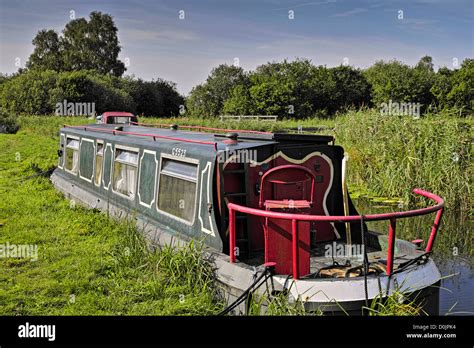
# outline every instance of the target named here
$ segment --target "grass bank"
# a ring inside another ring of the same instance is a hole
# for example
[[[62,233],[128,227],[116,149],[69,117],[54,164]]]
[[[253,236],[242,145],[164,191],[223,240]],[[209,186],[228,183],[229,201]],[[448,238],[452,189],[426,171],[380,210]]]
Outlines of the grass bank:
[[[39,168],[46,169],[56,164],[57,135],[58,123],[65,120],[28,118],[17,135],[0,135],[0,146],[3,150],[0,154],[0,245],[37,245],[37,260],[33,261],[29,258],[0,258],[0,315],[206,315],[218,312],[223,306],[218,299],[212,276],[212,266],[202,257],[198,244],[182,249],[164,248],[155,252],[149,251],[135,227],[126,222],[116,222],[97,212],[72,205],[56,192],[47,178],[40,176],[22,181],[21,179],[35,174]],[[74,119],[69,121],[81,124],[84,120]]]

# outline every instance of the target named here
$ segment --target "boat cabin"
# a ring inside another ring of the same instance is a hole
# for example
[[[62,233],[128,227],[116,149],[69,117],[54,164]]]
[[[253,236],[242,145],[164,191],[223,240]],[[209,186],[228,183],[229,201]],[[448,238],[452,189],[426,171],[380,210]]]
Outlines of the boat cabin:
[[[216,130],[193,126],[183,129],[174,125],[167,129],[125,124],[119,126],[106,123],[100,125],[68,126],[61,129],[58,173],[97,196],[126,210],[136,212],[173,233],[194,239],[202,239],[205,243],[219,251],[229,253],[229,218],[227,204],[234,203],[265,210],[318,215],[343,215],[341,168],[344,151],[340,146],[334,145],[334,139],[330,136],[241,131]],[[243,215],[236,215],[237,246],[240,258],[252,258],[264,249],[264,222],[260,217]],[[322,241],[345,239],[345,223],[313,222],[304,227],[308,232],[304,240],[307,251]],[[357,239],[358,224],[354,224],[352,232]],[[275,221],[274,229],[285,229],[284,223],[278,225]],[[351,215],[357,213],[349,199]]]

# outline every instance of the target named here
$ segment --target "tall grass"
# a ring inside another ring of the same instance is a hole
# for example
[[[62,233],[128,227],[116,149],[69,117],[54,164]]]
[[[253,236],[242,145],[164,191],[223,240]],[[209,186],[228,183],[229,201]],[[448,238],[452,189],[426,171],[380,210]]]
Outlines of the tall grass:
[[[378,196],[399,197],[409,203],[413,202],[412,188],[418,187],[431,191],[443,197],[450,208],[459,208],[465,210],[470,208],[472,177],[473,177],[471,140],[472,134],[472,120],[459,118],[448,115],[429,115],[419,119],[403,116],[382,116],[376,112],[351,112],[336,120],[335,136],[338,142],[343,144],[350,157],[349,167],[350,183],[363,187]]]
[[[58,118],[48,118],[36,126],[37,118],[22,119],[22,127],[17,135],[0,135],[0,197],[0,244],[38,245],[38,261],[22,258],[0,258],[0,315],[207,315],[219,312],[224,305],[219,298],[215,287],[212,266],[201,251],[201,245],[193,243],[184,248],[164,247],[156,250],[147,245],[142,235],[130,221],[112,221],[104,214],[71,204],[53,188],[48,178],[39,176],[23,181],[37,170],[49,168],[57,163],[57,129]]]
[[[364,307],[370,316],[415,316],[423,314],[427,314],[423,310],[421,306],[416,302],[416,297],[411,300],[407,294],[397,290],[388,296],[384,298],[380,296],[375,297],[371,302],[370,307]]]

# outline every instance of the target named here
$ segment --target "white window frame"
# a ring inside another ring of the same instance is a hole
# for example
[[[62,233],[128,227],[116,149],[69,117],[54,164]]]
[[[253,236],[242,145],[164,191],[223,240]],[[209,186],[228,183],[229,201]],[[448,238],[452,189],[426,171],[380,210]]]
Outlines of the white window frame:
[[[102,178],[103,178],[104,166],[105,150],[104,141],[99,139],[96,139],[96,147],[94,157],[94,165],[93,172],[94,170],[93,181],[95,186],[99,187],[101,186]],[[99,181],[97,184],[95,177],[96,175],[97,152],[100,144],[101,146],[102,144],[102,152],[103,150],[102,159],[102,165]]]
[[[139,165],[138,183],[137,192],[139,203],[141,205],[151,209],[156,200],[157,178],[159,167],[159,162],[156,158],[156,151],[155,151],[144,149],[140,158]],[[145,203],[141,200],[140,191],[141,166],[145,153],[146,153],[154,155],[155,167],[155,172],[153,193],[154,195],[152,200],[149,205]]]
[[[67,151],[68,145],[67,147],[68,139],[70,139],[77,140],[79,143],[79,148],[77,149],[78,153],[78,160],[77,167],[77,171],[75,172],[72,170],[67,169],[66,162],[67,162],[67,158],[65,157],[64,162],[64,170],[69,173],[73,175],[77,176],[79,172],[80,162],[80,137],[66,134],[65,141],[66,139],[64,150],[64,156],[68,156],[67,155]]]
[[[199,210],[195,208],[198,200],[198,193],[200,170],[200,161],[197,159],[187,157],[177,156],[161,153],[160,158],[159,169],[157,173],[157,185],[155,197],[156,197],[156,201],[155,205],[157,210],[159,213],[172,218],[177,221],[181,222],[189,226],[193,226],[196,219],[196,214]],[[163,159],[169,159],[182,162],[196,164],[197,166],[196,170],[197,174],[195,181],[187,177],[165,173],[164,175],[172,176],[173,177],[195,183],[196,184],[195,193],[194,212],[192,221],[188,221],[172,214],[162,210],[158,208],[159,200],[159,193],[161,177]]]
[[[86,181],[90,183],[92,183],[94,177],[95,171],[94,172],[95,166],[95,159],[96,147],[94,139],[84,138],[85,137],[81,138],[79,148],[79,154],[80,154],[82,146],[82,142],[84,141],[91,142],[93,145],[94,151],[94,155],[92,169],[92,176],[90,179],[81,175],[80,166],[80,155],[79,158],[79,164],[78,162],[79,167],[78,169],[79,177]]]
[[[67,143],[66,136],[64,133],[60,133],[60,146],[62,143],[63,147],[60,148],[60,151],[62,151],[62,154],[60,158],[59,156],[58,167],[58,168],[63,169],[64,169],[65,159],[65,151]]]
[[[114,150],[112,144],[113,143],[108,142],[107,143],[104,148],[103,170],[102,175],[102,186],[107,192],[112,184],[112,183],[114,156]],[[104,178],[105,164],[105,158],[108,146],[109,147],[110,147],[111,156],[112,158],[111,159],[109,175],[109,182],[107,186],[105,186]]]
[[[138,158],[140,152],[138,148],[131,147],[123,145],[116,144],[114,147],[113,152],[112,165],[110,183],[112,187],[111,188],[112,192],[131,201],[135,200],[137,196],[138,176],[137,174],[137,179],[135,183],[135,195],[133,198],[122,193],[114,190],[114,177],[116,158],[116,150],[123,150],[131,152],[136,152]],[[137,172],[139,172],[139,163],[137,163],[136,168],[137,168]],[[129,163],[125,163],[123,164],[132,165]],[[119,162],[123,163],[124,162],[118,161]]]

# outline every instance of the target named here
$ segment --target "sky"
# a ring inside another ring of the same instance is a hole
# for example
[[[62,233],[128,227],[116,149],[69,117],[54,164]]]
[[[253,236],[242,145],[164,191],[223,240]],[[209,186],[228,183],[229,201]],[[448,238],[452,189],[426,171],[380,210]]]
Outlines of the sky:
[[[13,73],[23,66],[33,50],[32,39],[40,29],[53,29],[60,33],[71,18],[88,17],[93,10],[113,15],[122,49],[119,58],[127,64],[126,74],[148,80],[161,78],[175,82],[180,93],[187,95],[193,87],[205,81],[212,68],[224,63],[238,65],[249,71],[264,63],[286,59],[307,58],[317,65],[337,66],[343,63],[364,69],[379,60],[396,59],[413,66],[424,55],[432,56],[436,67],[445,66],[455,69],[466,58],[474,58],[474,0],[413,0],[409,1],[387,0],[383,1],[357,0],[299,0],[295,1],[281,0],[181,0],[169,1],[145,0],[115,1],[111,0],[89,1],[0,0],[0,73]]]

